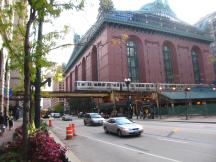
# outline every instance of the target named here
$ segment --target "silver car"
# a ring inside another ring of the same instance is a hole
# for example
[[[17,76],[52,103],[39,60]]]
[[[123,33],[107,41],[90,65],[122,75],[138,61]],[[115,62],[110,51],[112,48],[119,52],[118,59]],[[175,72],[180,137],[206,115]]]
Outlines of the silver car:
[[[105,120],[102,116],[97,113],[87,113],[86,115],[85,113],[84,120],[84,125],[103,125],[103,123]]]
[[[73,120],[71,115],[66,114],[62,116],[62,120],[65,121],[72,121]]]
[[[117,117],[115,118],[111,118],[105,122],[104,122],[103,126],[105,133],[115,133],[119,135],[117,136],[122,136],[137,135],[141,135],[142,131],[143,133],[143,129],[142,125],[137,124],[134,122],[124,117]]]

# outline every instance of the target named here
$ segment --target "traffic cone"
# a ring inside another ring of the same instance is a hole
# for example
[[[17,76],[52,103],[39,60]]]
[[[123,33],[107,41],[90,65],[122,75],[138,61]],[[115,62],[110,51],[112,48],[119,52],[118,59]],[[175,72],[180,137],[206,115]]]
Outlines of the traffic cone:
[[[75,131],[76,133],[75,124],[72,123],[71,126],[72,124],[73,132],[73,136],[77,136],[76,135]]]
[[[48,126],[51,127],[52,127],[52,120],[50,118],[48,121]]]
[[[69,127],[66,127],[66,140],[72,139],[73,135],[73,130],[71,126],[67,126]]]

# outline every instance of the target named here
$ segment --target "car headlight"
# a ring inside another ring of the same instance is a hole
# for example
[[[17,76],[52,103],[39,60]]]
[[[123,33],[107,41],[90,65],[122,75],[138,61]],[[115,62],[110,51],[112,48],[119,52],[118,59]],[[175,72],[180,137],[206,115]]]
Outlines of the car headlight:
[[[138,128],[141,130],[143,130],[143,127]]]

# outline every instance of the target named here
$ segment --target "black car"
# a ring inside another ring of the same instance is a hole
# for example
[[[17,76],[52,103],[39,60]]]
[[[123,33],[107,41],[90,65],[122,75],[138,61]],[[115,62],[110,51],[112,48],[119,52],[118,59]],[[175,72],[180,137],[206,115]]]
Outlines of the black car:
[[[78,114],[78,118],[83,118],[85,115],[85,113],[83,112],[79,112]]]

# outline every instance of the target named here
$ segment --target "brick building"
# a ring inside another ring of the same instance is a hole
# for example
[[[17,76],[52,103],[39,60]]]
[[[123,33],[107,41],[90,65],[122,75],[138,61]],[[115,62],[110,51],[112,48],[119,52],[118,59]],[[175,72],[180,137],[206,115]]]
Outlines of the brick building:
[[[216,12],[214,12],[212,13],[207,15],[198,21],[195,25],[203,31],[207,33],[212,37],[214,41],[210,44],[210,47],[212,52],[216,57]],[[216,75],[216,60],[213,61],[215,61],[214,64],[214,69]]]
[[[209,46],[212,40],[205,32],[178,19],[175,14],[168,5],[167,1],[155,0],[154,2],[145,5],[136,11],[123,11],[111,10],[108,12],[104,12],[99,15],[97,20],[94,25],[90,28],[82,38],[76,37],[75,41],[78,45],[76,46],[66,67],[65,72],[65,90],[70,91],[74,90],[74,84],[76,80],[103,81],[122,81],[126,78],[131,78],[132,82],[173,83],[209,83],[214,80],[215,76],[214,72],[213,63],[208,60],[211,55]]]

